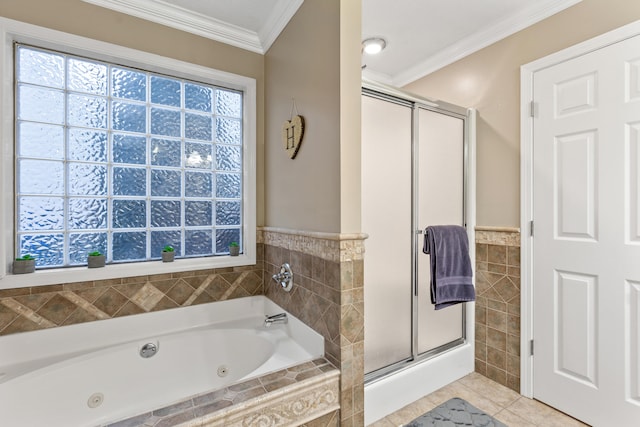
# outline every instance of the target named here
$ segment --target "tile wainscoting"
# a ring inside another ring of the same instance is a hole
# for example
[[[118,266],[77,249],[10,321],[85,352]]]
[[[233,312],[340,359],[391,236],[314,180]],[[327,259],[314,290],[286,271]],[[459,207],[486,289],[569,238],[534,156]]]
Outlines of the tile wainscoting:
[[[476,296],[475,371],[519,393],[520,387],[520,230],[516,228],[476,227]]]
[[[258,260],[255,266],[207,270],[151,276],[142,276],[100,281],[69,283],[37,287],[0,290],[0,335],[15,333],[105,319],[259,294],[264,294],[325,337],[326,358],[341,370],[340,397],[340,419],[343,426],[363,426],[364,402],[364,286],[363,267],[365,235],[346,235],[265,228],[258,231]],[[520,382],[520,233],[518,228],[476,227],[476,372],[519,392]],[[285,261],[291,265],[294,273],[294,287],[291,293],[283,292],[271,278]]]
[[[305,322],[325,338],[325,357],[341,370],[340,391],[340,426],[347,427],[364,425],[364,241],[367,235],[305,232],[272,228],[263,228],[263,235],[265,262],[265,294],[275,302]],[[290,264],[293,271],[294,288],[288,294],[270,277],[280,271],[280,266],[285,262]]]

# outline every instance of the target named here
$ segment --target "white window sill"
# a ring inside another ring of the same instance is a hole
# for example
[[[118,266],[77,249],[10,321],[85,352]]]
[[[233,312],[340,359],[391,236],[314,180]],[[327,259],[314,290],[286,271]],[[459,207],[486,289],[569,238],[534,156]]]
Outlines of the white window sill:
[[[256,264],[255,250],[254,254],[248,253],[233,257],[229,256],[224,256],[190,259],[178,259],[173,262],[165,263],[161,261],[154,261],[138,263],[114,264],[99,268],[78,267],[40,270],[33,273],[16,275],[8,273],[0,279],[0,290],[5,289],[30,287],[78,282],[102,280],[150,275],[174,273],[210,269],[252,265]]]

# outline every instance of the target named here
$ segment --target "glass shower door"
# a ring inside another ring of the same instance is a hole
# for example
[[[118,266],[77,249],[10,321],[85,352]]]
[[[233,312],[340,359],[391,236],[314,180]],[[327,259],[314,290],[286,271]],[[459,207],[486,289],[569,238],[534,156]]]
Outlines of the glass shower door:
[[[422,252],[424,240],[423,229],[430,225],[464,225],[465,171],[465,123],[463,115],[434,109],[406,100],[365,91],[362,97],[362,230],[370,236],[365,243],[365,371],[368,379],[378,378],[397,369],[430,357],[446,349],[464,342],[464,305],[457,305],[436,311],[430,301],[430,279],[429,256]]]
[[[412,183],[411,165],[412,153],[412,105],[404,105],[362,95],[362,229],[370,235],[366,241],[365,278],[365,372],[371,372],[412,357],[412,279],[411,275],[412,241],[411,229]]]
[[[417,134],[415,199],[416,203],[416,223],[420,231],[431,225],[464,225],[464,119],[424,109],[418,108],[418,136]],[[417,266],[416,284],[417,298],[417,354],[424,354],[463,337],[463,303],[436,311],[430,301],[430,275],[429,256],[422,252],[424,234],[416,234],[417,240],[416,262]]]

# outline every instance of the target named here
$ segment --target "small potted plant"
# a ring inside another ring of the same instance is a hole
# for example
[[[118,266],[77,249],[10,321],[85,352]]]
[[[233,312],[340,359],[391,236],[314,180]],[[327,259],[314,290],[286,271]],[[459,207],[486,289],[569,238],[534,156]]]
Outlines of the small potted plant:
[[[20,274],[33,273],[35,270],[35,266],[36,262],[35,257],[28,254],[15,259],[12,270],[13,274]]]
[[[230,256],[238,256],[240,251],[240,248],[238,243],[234,241],[229,244],[229,250]]]
[[[172,262],[174,261],[175,255],[174,247],[170,245],[166,245],[162,250],[162,261],[165,262]]]
[[[93,251],[88,254],[87,260],[88,268],[97,268],[104,267],[105,265],[105,256],[99,251]]]

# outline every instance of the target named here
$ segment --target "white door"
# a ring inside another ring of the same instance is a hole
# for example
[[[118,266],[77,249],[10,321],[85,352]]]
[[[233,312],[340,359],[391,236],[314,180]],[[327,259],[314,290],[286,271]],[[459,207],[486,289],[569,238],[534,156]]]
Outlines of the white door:
[[[534,397],[593,426],[640,426],[640,111],[640,35],[567,61],[535,73],[533,90],[537,113],[533,121],[533,212],[534,226],[533,249],[533,389]]]

